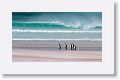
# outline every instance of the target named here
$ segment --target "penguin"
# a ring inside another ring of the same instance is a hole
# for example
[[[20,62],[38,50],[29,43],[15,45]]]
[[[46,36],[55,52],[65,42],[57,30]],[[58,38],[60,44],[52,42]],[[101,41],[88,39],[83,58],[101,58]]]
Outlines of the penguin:
[[[65,42],[65,48],[67,51],[67,44]]]
[[[59,42],[58,44],[58,49],[60,49],[61,51],[61,46]]]
[[[76,45],[74,43],[74,50],[76,50]]]
[[[70,42],[70,48],[72,51],[73,47],[72,49],[72,44]]]
[[[74,44],[72,42],[72,50],[74,50]]]

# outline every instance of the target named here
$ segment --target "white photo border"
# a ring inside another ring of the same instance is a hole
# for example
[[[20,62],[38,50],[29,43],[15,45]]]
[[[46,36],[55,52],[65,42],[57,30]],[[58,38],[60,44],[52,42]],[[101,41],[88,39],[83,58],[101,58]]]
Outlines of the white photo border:
[[[0,56],[0,73],[5,74],[114,74],[114,4],[112,0],[35,0],[18,0],[3,0],[0,4],[2,7],[0,10],[0,39]],[[102,12],[102,62],[12,62],[12,12]]]

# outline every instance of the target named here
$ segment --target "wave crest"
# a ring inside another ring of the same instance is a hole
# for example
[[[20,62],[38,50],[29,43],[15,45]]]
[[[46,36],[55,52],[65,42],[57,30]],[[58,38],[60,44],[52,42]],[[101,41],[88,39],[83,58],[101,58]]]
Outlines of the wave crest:
[[[26,22],[22,23],[18,22],[20,23],[16,22],[18,23],[12,23],[13,28],[19,28],[17,29],[21,28],[19,29],[24,28],[24,29],[27,28],[31,28],[44,29],[102,29],[102,26],[99,24],[91,24],[81,25],[80,23],[76,24],[66,24],[60,23],[54,22],[56,23],[50,22],[51,23],[39,22],[35,23],[37,22]]]

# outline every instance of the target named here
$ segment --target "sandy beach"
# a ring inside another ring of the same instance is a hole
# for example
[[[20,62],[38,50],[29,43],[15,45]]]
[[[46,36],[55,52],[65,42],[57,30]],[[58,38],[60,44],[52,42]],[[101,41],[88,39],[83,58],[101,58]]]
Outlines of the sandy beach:
[[[102,60],[102,42],[100,41],[48,41],[50,42],[46,41],[24,41],[20,40],[22,41],[13,40],[12,43],[13,46],[12,51],[12,61],[15,62],[32,62],[30,61],[35,62],[101,62]],[[72,50],[72,51],[70,50],[69,45],[70,43],[74,43],[77,47],[76,51]],[[58,44],[59,43],[60,43],[62,47],[62,50],[59,50],[57,46]],[[68,50],[65,50],[64,45],[64,43],[67,43],[68,45]]]

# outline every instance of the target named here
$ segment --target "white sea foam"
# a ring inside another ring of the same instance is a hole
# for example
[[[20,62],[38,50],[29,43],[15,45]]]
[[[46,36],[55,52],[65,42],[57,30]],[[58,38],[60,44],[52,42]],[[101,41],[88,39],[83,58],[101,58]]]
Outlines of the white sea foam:
[[[60,30],[24,30],[14,29],[16,30],[12,30],[12,32],[27,32],[38,33],[42,32],[43,33],[47,33],[45,32],[50,33],[102,33],[102,31],[86,31],[88,30],[82,31],[77,31],[79,30],[75,31],[77,30],[62,30],[64,31]]]

